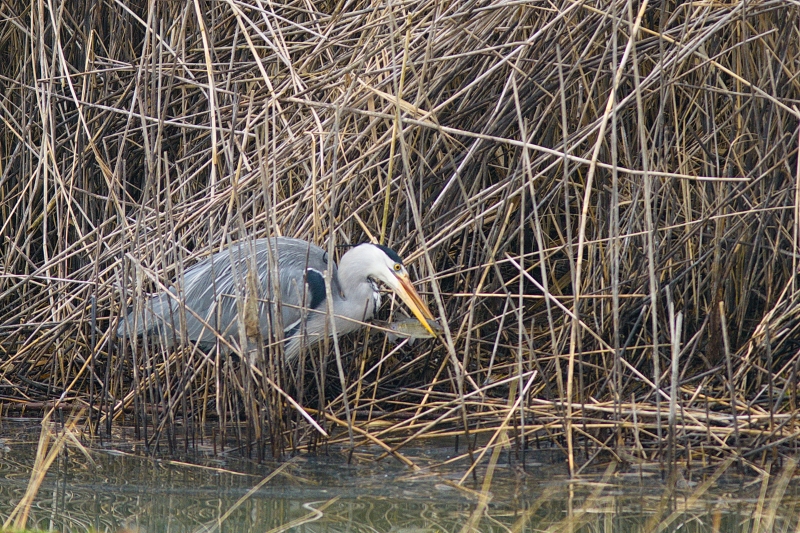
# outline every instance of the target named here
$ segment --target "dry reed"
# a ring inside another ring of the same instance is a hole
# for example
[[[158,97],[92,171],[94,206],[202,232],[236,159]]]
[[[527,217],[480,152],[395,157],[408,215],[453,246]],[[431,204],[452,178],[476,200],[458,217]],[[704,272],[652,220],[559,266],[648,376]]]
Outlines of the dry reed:
[[[36,410],[52,405],[88,407],[87,426],[103,439],[115,424],[135,424],[147,445],[181,449],[209,437],[209,423],[219,429],[214,441],[233,442],[258,456],[319,444],[331,430],[333,442],[378,443],[397,457],[411,440],[459,434],[470,444],[461,459],[474,463],[499,444],[521,450],[544,441],[564,447],[573,474],[602,451],[646,461],[666,456],[689,465],[732,456],[755,468],[798,444],[799,227],[800,3],[792,1],[729,2],[563,1],[261,2],[31,2],[8,0],[0,4],[0,370],[3,410]],[[168,287],[190,264],[235,240],[281,234],[339,245],[374,239],[397,248],[447,328],[442,341],[393,348],[375,330],[345,339],[298,369],[286,369],[273,358],[256,368],[188,346],[177,351],[139,342],[123,351],[111,338],[121,314],[152,292]]]

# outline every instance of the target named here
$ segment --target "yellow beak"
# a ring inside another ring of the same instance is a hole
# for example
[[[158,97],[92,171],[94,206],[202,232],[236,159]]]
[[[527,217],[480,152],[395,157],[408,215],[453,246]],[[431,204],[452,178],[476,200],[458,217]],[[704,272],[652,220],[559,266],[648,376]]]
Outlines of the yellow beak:
[[[391,287],[409,308],[414,315],[431,335],[435,337],[437,336],[429,324],[428,320],[434,321],[435,320],[431,312],[420,296],[414,288],[407,274],[403,273],[394,275],[398,282]]]

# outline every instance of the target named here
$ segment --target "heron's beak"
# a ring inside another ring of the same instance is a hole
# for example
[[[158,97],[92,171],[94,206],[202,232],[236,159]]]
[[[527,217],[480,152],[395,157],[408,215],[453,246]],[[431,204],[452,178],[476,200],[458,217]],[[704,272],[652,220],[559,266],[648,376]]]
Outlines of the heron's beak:
[[[431,312],[411,283],[410,279],[406,273],[396,274],[393,276],[397,281],[396,285],[393,283],[391,287],[394,291],[404,302],[423,326],[432,336],[436,337],[436,334],[428,323],[428,320],[435,320]]]

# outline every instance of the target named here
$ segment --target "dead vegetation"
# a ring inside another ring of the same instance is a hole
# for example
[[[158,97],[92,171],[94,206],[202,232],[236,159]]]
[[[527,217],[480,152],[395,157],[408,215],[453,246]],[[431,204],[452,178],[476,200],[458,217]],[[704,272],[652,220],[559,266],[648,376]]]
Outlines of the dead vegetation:
[[[378,444],[400,458],[404,442],[443,435],[466,434],[473,463],[494,446],[550,442],[565,448],[573,471],[600,451],[625,449],[624,460],[674,459],[688,462],[735,456],[756,465],[797,444],[800,305],[798,282],[798,127],[800,87],[800,4],[783,0],[752,2],[434,2],[241,2],[58,2],[41,4],[10,0],[0,4],[0,132],[0,381],[3,412],[58,406],[88,408],[87,426],[101,438],[116,424],[135,424],[146,442],[176,449],[226,435],[259,454],[315,445],[325,431],[335,440]],[[327,350],[297,377],[272,360],[254,368],[191,348],[168,352],[150,344],[121,351],[110,341],[118,319],[133,302],[170,284],[186,266],[237,239],[279,234],[342,245],[373,239],[389,244],[403,254],[431,307],[448,325],[444,340],[394,348],[376,331],[342,340],[344,384]]]

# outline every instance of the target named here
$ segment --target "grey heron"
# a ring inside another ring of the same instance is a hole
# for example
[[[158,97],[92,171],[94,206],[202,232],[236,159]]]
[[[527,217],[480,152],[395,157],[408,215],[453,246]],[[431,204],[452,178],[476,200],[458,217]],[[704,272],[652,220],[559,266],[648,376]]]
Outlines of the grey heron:
[[[332,333],[329,320],[325,271],[330,269],[330,289],[336,334],[341,335],[357,330],[373,317],[380,304],[379,284],[383,284],[397,294],[426,329],[435,336],[428,322],[434,317],[413,286],[400,256],[388,247],[367,243],[353,247],[342,255],[338,269],[323,249],[300,239],[277,237],[237,242],[188,268],[168,292],[157,294],[145,302],[143,313],[132,311],[120,322],[116,333],[119,338],[157,333],[168,343],[181,339],[184,328],[186,339],[202,345],[213,345],[218,334],[236,346],[242,338],[240,327],[244,326],[247,338],[252,339],[255,328],[247,325],[248,301],[257,303],[258,330],[263,339],[274,338],[271,328],[282,324],[286,361],[295,359],[304,344],[312,344]],[[280,322],[276,322],[277,302],[274,296],[272,273],[276,273],[280,295]],[[246,320],[238,319],[241,310]],[[256,308],[251,305],[250,317]]]

